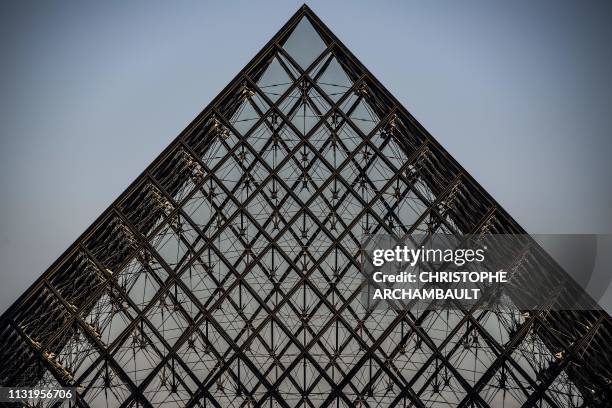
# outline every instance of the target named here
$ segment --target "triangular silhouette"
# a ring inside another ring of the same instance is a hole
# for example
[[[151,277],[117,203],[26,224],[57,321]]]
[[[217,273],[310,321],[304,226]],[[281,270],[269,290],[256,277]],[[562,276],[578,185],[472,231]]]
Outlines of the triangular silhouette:
[[[368,310],[363,303],[359,260],[361,236],[373,234],[492,233],[525,233],[522,229],[393,97],[307,6],[303,6],[209,105],[54,264],[12,305],[0,320],[0,385],[39,388],[76,387],[75,407],[177,406],[401,406],[422,407],[609,406],[611,374],[611,318],[599,310],[569,312]]]

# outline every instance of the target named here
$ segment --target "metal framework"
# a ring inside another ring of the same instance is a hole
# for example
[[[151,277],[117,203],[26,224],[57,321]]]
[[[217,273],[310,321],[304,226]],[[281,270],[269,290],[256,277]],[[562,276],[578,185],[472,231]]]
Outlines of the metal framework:
[[[612,336],[610,316],[600,310],[572,312],[501,310],[369,310],[361,303],[360,238],[368,234],[407,234],[525,233],[521,228],[393,97],[306,5],[302,7],[221,93],[0,319],[0,384],[6,386],[77,386],[77,399],[63,404],[82,407],[232,406],[380,407],[610,407],[612,372]],[[543,251],[536,251],[514,267],[529,280],[538,266],[555,264]]]

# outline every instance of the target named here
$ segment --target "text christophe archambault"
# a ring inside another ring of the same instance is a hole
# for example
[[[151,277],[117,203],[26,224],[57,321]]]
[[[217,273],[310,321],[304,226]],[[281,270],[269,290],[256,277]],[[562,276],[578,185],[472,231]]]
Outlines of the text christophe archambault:
[[[419,247],[398,246],[392,249],[374,249],[371,253],[371,263],[374,268],[371,277],[376,287],[371,299],[391,300],[445,300],[449,299],[462,300],[477,300],[481,294],[481,285],[498,284],[507,282],[507,271],[481,271],[451,270],[481,263],[486,259],[486,247],[478,249],[435,249]],[[421,266],[435,264],[450,265],[449,270],[441,271],[433,270],[427,271]],[[400,270],[404,268],[411,270]]]

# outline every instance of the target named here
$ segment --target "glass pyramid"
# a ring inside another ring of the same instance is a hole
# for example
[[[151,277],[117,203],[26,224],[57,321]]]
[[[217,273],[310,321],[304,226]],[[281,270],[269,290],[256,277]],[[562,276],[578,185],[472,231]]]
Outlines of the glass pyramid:
[[[410,234],[525,233],[518,225],[359,62],[307,6],[302,7],[238,75],[102,215],[0,319],[0,385],[38,388],[75,387],[77,396],[72,401],[41,401],[40,406],[117,407],[326,407],[581,407],[610,406],[612,371],[611,318],[603,311],[564,312],[504,310],[369,310],[363,303],[359,258],[361,237],[371,234]]]

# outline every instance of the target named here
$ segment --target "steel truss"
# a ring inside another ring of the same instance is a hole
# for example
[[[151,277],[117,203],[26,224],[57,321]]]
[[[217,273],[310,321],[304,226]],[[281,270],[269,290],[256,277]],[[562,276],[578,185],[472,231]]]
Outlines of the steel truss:
[[[366,309],[360,296],[364,283],[360,273],[360,240],[365,234],[407,234],[525,233],[520,227],[373,76],[306,5],[299,10],[239,74],[103,214],[0,319],[0,383],[5,386],[77,386],[78,398],[67,404],[81,407],[188,406],[208,407],[251,406],[547,407],[610,406],[612,373],[610,316],[600,310],[569,312],[502,310],[415,311],[408,308],[386,311]],[[514,267],[527,279],[537,279],[528,271],[555,263],[539,249]]]

